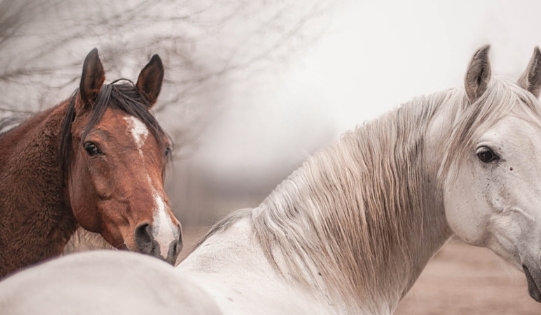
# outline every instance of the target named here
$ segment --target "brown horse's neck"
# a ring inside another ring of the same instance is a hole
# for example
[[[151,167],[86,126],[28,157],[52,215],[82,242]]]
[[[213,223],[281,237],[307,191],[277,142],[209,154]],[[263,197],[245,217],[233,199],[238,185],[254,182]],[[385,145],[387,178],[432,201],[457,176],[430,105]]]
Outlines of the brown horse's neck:
[[[0,278],[20,268],[60,254],[76,228],[77,224],[66,197],[60,161],[60,143],[59,136],[68,105],[67,101],[34,116],[0,138]]]

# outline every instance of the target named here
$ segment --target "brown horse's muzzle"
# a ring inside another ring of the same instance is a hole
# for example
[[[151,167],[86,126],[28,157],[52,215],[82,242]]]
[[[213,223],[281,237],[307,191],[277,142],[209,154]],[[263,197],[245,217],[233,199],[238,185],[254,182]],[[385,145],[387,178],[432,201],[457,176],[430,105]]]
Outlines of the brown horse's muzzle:
[[[139,252],[156,257],[174,265],[177,258],[183,246],[182,239],[182,235],[180,225],[171,228],[171,233],[173,237],[168,239],[160,238],[162,239],[157,239],[158,232],[150,223],[142,223],[135,230],[135,244]]]

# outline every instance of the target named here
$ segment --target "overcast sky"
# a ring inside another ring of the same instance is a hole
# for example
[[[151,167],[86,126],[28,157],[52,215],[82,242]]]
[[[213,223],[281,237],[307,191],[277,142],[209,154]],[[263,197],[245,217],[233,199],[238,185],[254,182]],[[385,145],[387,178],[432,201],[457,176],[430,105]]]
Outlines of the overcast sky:
[[[343,132],[398,106],[416,96],[462,85],[464,73],[471,56],[481,45],[490,44],[493,73],[517,78],[525,68],[535,46],[541,44],[541,1],[430,1],[346,1],[329,15],[329,29],[317,43],[286,64],[272,68],[258,79],[233,86],[228,91],[226,109],[206,130],[192,162],[207,169],[217,177],[250,177],[253,181],[273,175],[276,167],[283,169],[294,168],[311,153],[333,141]]]

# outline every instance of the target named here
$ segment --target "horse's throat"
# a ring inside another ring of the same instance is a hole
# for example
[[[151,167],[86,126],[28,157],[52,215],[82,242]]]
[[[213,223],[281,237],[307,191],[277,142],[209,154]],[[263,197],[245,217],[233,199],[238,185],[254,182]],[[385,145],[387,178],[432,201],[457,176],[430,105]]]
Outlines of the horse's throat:
[[[95,233],[88,231],[81,227],[78,227],[69,240],[63,249],[63,255],[79,252],[102,249],[116,249],[106,241],[99,233]]]

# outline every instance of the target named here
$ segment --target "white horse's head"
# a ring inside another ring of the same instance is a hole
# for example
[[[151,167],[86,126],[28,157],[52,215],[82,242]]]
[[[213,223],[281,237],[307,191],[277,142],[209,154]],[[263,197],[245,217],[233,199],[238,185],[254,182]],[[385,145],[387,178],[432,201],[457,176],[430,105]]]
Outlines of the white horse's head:
[[[536,301],[541,302],[541,109],[537,100],[541,87],[541,53],[537,47],[527,69],[518,84],[492,79],[488,54],[489,46],[480,49],[474,56],[468,69],[465,81],[466,94],[469,101],[459,116],[453,130],[444,165],[442,169],[445,207],[446,216],[450,226],[461,239],[470,244],[488,247],[520,270],[524,270],[528,284],[529,293]]]

